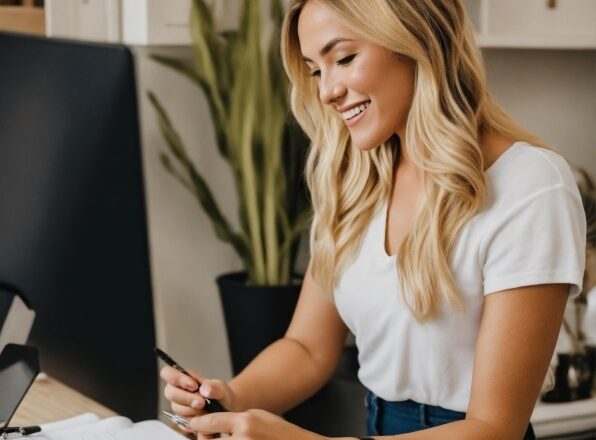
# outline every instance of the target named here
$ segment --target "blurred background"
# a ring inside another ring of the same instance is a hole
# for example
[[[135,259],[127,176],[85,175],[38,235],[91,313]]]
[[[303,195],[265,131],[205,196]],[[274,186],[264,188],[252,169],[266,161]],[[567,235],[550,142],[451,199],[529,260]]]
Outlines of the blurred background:
[[[191,63],[193,58],[189,25],[190,0],[0,0],[0,30],[95,42],[125,44],[134,54],[147,208],[152,289],[156,342],[185,366],[209,376],[227,379],[232,375],[224,318],[215,279],[222,273],[243,269],[241,261],[231,248],[216,238],[209,218],[187,191],[166,172],[160,160],[164,145],[155,110],[145,93],[150,90],[160,97],[186,146],[191,159],[216,192],[222,213],[235,220],[237,201],[231,170],[218,152],[210,108],[204,94],[188,79],[149,57],[164,56]],[[572,165],[583,168],[588,176],[596,177],[596,0],[465,0],[486,63],[489,85],[498,102],[522,125],[532,130],[562,153]],[[573,431],[574,419],[578,414],[596,429],[596,399],[590,398],[579,405],[540,411],[538,423],[550,426],[541,438],[596,438],[592,432],[583,437],[561,434],[561,430]],[[216,29],[223,31],[237,28],[241,2],[237,0],[211,0]],[[596,344],[596,326],[595,294],[589,295],[581,315],[592,312],[591,329],[583,330]],[[298,255],[297,272],[303,272],[308,259],[307,240],[303,237]],[[573,345],[563,331],[558,346],[563,352]],[[10,63],[10,54],[0,52],[0,63]],[[571,306],[568,318],[574,323],[579,317]],[[270,4],[264,0],[260,4],[266,17]],[[554,422],[568,428],[552,428]]]

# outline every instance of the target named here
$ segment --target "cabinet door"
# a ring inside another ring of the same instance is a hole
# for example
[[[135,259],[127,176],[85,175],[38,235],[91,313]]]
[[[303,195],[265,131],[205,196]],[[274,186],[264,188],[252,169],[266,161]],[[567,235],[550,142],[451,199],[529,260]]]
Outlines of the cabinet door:
[[[484,18],[486,27],[485,32],[489,34],[505,34],[547,36],[565,36],[596,38],[596,0],[484,0],[486,9]]]
[[[50,36],[105,42],[120,42],[120,0],[46,0],[46,34]]]
[[[127,44],[144,45],[183,45],[190,44],[189,18],[191,7],[191,0],[122,0],[123,42]]]

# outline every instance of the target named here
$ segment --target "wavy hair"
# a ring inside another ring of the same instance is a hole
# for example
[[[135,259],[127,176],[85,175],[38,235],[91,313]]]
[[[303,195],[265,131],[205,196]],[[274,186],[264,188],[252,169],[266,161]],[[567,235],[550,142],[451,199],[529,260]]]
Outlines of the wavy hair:
[[[286,12],[282,32],[282,57],[291,85],[291,104],[293,113],[311,141],[306,167],[306,179],[311,193],[314,215],[310,236],[311,270],[314,279],[327,291],[332,291],[344,268],[356,255],[370,220],[388,201],[392,187],[392,176],[402,142],[395,136],[373,150],[363,152],[353,145],[344,122],[337,113],[320,101],[317,86],[302,58],[297,28],[300,12],[308,1],[317,1],[367,40],[414,61],[416,66],[414,93],[406,124],[404,145],[410,158],[424,173],[425,199],[417,213],[413,229],[403,240],[396,258],[402,298],[414,317],[421,322],[432,319],[442,301],[461,311],[462,305],[449,265],[449,256],[460,230],[485,202],[486,185],[480,140],[482,133],[496,133],[537,145],[543,145],[535,136],[516,125],[495,102],[488,92],[482,59],[464,8],[458,0],[292,0]]]

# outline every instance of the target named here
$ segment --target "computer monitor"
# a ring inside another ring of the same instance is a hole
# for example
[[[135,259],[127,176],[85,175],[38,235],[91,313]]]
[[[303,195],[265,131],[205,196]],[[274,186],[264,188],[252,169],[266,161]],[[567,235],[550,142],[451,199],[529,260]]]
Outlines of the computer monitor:
[[[28,343],[39,348],[42,370],[133,420],[155,417],[157,408],[157,364],[152,351],[155,344],[144,191],[133,62],[130,51],[123,46],[85,43],[4,33],[0,33],[0,281],[16,286],[30,298],[36,317]]]

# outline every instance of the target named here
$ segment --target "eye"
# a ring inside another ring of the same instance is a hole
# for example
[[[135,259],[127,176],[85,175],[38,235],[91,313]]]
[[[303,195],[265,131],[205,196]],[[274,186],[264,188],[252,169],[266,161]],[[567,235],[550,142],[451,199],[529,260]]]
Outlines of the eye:
[[[319,77],[320,75],[320,70],[313,70],[310,72],[310,76],[313,77]]]
[[[340,60],[337,61],[337,64],[343,66],[347,65],[355,58],[357,54],[353,54],[340,59]]]

